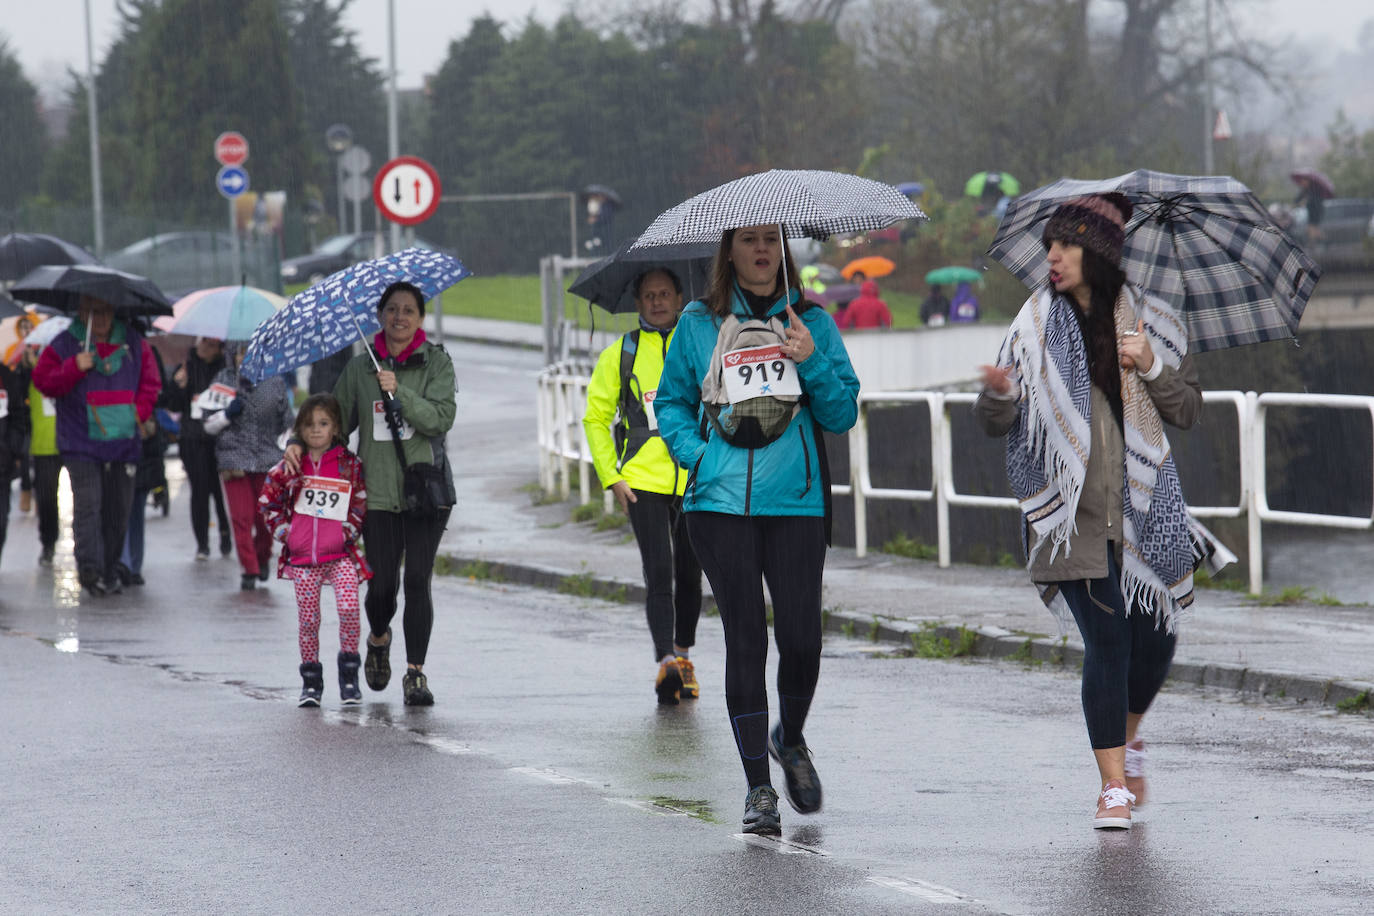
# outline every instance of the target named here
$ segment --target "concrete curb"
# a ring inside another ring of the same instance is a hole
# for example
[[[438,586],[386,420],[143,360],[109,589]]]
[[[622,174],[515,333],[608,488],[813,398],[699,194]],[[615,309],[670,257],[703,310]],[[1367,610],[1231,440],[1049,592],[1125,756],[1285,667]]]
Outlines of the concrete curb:
[[[822,630],[889,645],[926,657],[943,658],[965,656],[1016,661],[1032,667],[1046,664],[1079,667],[1083,656],[1082,645],[1065,639],[1029,636],[990,626],[972,628],[947,624],[922,624],[902,619],[826,609],[822,613]],[[1300,673],[1264,670],[1240,665],[1174,659],[1168,682],[1230,691],[1256,698],[1333,707],[1370,716],[1374,701],[1374,682],[1324,678]],[[643,603],[647,593],[642,583],[595,576],[588,572],[542,567],[449,554],[440,556],[440,574],[467,575],[480,580],[521,584],[622,603]],[[708,592],[705,599],[709,607],[715,606]]]

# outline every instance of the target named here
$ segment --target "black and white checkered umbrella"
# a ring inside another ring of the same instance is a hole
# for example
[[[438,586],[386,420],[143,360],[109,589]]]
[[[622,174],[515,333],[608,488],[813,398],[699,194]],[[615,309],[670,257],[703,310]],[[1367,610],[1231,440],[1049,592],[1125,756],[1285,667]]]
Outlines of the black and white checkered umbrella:
[[[1322,270],[1276,223],[1246,185],[1228,177],[1194,177],[1139,170],[1101,181],[1063,179],[1019,197],[1010,204],[988,252],[1032,289],[1044,283],[1049,272],[1042,237],[1044,225],[1062,202],[1084,195],[1118,192],[1130,199],[1135,211],[1126,225],[1122,264],[1129,281],[1171,305],[1187,324],[1191,350],[1197,352],[1292,337]]]
[[[806,236],[823,240],[832,235],[882,229],[904,219],[926,219],[926,215],[891,185],[851,175],[823,170],[773,170],[739,178],[697,195],[659,215],[632,246],[633,250],[655,249],[661,246],[697,243],[718,243],[724,231],[753,225],[780,224],[791,238]]]

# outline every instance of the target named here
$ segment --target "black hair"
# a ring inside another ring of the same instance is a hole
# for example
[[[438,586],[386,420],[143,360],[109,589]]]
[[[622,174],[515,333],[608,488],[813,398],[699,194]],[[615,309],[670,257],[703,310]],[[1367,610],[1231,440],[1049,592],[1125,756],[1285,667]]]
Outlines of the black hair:
[[[1121,402],[1120,372],[1115,321],[1115,305],[1126,278],[1119,265],[1110,261],[1085,245],[1082,249],[1081,269],[1084,281],[1090,289],[1090,309],[1084,314],[1073,297],[1069,297],[1077,314],[1087,354],[1092,381],[1107,395],[1114,408],[1118,409]]]
[[[379,316],[386,306],[390,297],[397,292],[410,292],[416,299],[421,316],[425,316],[425,297],[422,291],[415,285],[407,281],[396,281],[387,286],[380,296],[376,310]]]
[[[650,276],[656,273],[662,273],[668,276],[676,292],[680,295],[682,291],[682,282],[676,272],[665,266],[660,265],[651,267],[639,273],[635,278],[632,285],[633,297],[637,300],[640,295],[643,282]]]

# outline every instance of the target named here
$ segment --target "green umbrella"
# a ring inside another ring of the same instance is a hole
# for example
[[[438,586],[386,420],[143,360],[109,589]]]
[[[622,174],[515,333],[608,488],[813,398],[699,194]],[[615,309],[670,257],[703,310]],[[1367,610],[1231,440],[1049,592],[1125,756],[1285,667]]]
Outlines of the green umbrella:
[[[1020,188],[1019,181],[1006,172],[984,171],[975,174],[969,178],[965,186],[965,195],[972,197],[981,197],[988,185],[996,186],[1005,196],[1014,197],[1020,195]]]
[[[962,282],[972,283],[981,281],[983,276],[982,272],[976,269],[962,266],[947,266],[929,271],[925,276],[926,283],[934,285],[956,285]]]

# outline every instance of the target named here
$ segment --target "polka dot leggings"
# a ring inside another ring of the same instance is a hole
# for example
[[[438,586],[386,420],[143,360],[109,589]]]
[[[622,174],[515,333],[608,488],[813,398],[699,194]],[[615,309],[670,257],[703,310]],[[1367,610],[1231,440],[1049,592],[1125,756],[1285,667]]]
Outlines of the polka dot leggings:
[[[359,605],[357,571],[350,559],[346,557],[317,566],[294,566],[289,570],[295,586],[299,618],[299,645],[303,663],[317,662],[319,654],[320,603],[322,586],[327,582],[333,586],[339,620],[340,651],[357,654],[360,640]]]

